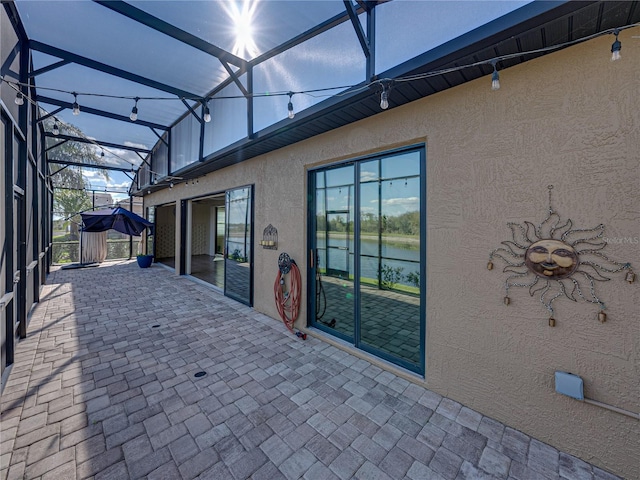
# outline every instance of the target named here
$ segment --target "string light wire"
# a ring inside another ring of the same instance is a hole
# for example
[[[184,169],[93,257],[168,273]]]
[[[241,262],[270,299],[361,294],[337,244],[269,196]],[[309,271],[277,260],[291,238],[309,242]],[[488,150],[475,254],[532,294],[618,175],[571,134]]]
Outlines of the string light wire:
[[[101,145],[96,141],[86,135],[80,130],[68,124],[54,116],[53,115],[54,123],[52,130],[53,135],[58,135],[60,132],[60,125],[69,129],[73,129],[78,132],[78,136],[98,149],[102,150],[101,158],[106,150],[112,157],[117,158],[127,163],[132,165],[131,172],[135,172],[135,168],[139,166],[134,162]],[[24,99],[34,106],[40,109],[47,116],[52,115],[28,95],[24,95]],[[17,89],[14,83],[6,81],[3,77],[1,80],[6,83],[12,88]],[[103,166],[98,164],[94,165],[88,163],[87,166],[94,167],[98,167]]]
[[[38,90],[55,92],[73,95],[77,98],[83,96],[130,100],[146,100],[163,101],[190,100],[204,104],[211,100],[240,99],[295,95],[302,94],[317,98],[334,96],[338,97],[370,89],[372,85],[381,85],[385,82],[408,82],[420,80],[481,66],[491,66],[495,63],[520,57],[555,51],[605,35],[618,34],[624,30],[640,26],[640,23],[633,23],[625,26],[613,28],[573,40],[537,49],[498,56],[489,59],[422,73],[392,78],[377,79],[365,85],[345,85],[297,91],[285,90],[272,92],[250,93],[246,95],[239,95],[206,97],[194,96],[190,97],[162,96],[125,96],[87,92],[76,92],[57,88],[38,86]],[[20,87],[30,87],[30,84],[7,80],[2,76],[1,81],[9,84],[17,93]],[[334,90],[348,90],[333,94],[317,95]]]

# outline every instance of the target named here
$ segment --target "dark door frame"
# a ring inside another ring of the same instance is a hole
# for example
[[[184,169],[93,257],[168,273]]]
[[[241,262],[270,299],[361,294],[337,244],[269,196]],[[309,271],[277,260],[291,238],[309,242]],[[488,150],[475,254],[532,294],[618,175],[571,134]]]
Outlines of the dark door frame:
[[[315,322],[316,302],[317,244],[316,235],[316,193],[315,173],[325,170],[343,167],[350,164],[354,164],[354,241],[354,326],[353,339],[354,347],[384,359],[402,367],[422,375],[426,373],[426,247],[426,162],[426,145],[418,144],[382,152],[369,156],[346,160],[342,162],[310,169],[307,171],[308,204],[307,241],[308,256],[307,263],[307,299],[307,324],[343,340],[351,341],[332,329],[325,326],[320,322]],[[360,259],[360,218],[358,213],[360,209],[360,166],[363,161],[371,160],[411,151],[420,151],[420,193],[421,197],[420,210],[420,275],[421,279],[420,292],[421,303],[420,310],[420,365],[417,367],[399,358],[369,346],[361,345],[360,332]]]

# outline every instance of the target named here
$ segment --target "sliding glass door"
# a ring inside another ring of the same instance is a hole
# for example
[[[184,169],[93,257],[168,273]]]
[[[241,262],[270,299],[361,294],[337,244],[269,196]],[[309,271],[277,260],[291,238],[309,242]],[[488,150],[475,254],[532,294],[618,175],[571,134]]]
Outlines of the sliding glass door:
[[[248,305],[252,305],[252,268],[253,212],[253,198],[252,185],[227,191],[225,199],[226,222],[224,287],[225,295]]]
[[[415,148],[366,159],[337,167],[314,171],[310,175],[310,187],[313,192],[311,248],[315,251],[316,261],[310,271],[313,287],[311,325],[352,343],[362,349],[416,372],[424,373],[425,323],[424,307],[425,277],[425,209],[424,148]]]

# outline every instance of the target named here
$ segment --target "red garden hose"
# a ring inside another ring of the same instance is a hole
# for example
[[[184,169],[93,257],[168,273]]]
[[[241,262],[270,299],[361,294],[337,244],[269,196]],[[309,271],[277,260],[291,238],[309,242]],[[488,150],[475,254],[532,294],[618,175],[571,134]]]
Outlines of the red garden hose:
[[[274,285],[274,294],[277,309],[286,327],[294,334],[293,325],[298,317],[300,308],[301,278],[300,271],[295,262],[290,259],[288,255],[283,253],[279,259],[279,270]],[[286,292],[285,274],[290,273],[290,287],[288,292]],[[298,336],[304,335],[303,339],[307,336],[303,334]]]

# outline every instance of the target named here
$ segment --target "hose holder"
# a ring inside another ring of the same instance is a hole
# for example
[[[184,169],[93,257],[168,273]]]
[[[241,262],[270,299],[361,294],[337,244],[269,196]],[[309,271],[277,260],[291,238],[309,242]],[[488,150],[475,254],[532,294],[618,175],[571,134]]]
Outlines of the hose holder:
[[[288,274],[290,272],[292,263],[294,263],[293,261],[288,254],[283,252],[279,255],[278,262],[278,267],[282,275]]]

